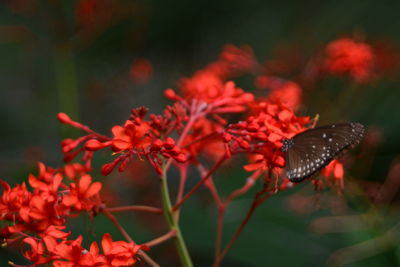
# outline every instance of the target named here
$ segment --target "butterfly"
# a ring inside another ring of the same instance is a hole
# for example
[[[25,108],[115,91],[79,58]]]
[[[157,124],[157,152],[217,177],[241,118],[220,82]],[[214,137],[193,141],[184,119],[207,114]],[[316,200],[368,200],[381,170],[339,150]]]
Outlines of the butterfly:
[[[289,139],[284,139],[283,144],[282,151],[286,153],[286,174],[290,181],[295,182],[300,182],[316,173],[326,166],[333,160],[349,149],[360,143],[363,137],[365,129],[362,124],[355,122],[351,122],[349,123],[341,123],[328,125],[319,127],[302,132]]]

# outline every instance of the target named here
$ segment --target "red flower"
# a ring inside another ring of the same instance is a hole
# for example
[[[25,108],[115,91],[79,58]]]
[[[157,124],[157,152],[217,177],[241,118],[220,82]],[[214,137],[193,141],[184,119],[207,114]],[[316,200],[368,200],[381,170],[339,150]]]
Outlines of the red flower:
[[[63,204],[69,207],[72,206],[78,211],[85,210],[89,211],[93,209],[93,207],[97,206],[102,203],[99,203],[99,198],[95,199],[94,198],[99,192],[101,190],[102,184],[98,182],[91,183],[92,179],[90,175],[83,175],[80,179],[78,184],[74,183],[70,183],[70,190],[69,194],[65,195],[63,199]]]
[[[142,245],[138,245],[132,242],[130,243],[123,241],[112,241],[110,234],[106,233],[108,234],[104,234],[101,244],[102,244],[102,248],[107,261],[110,266],[127,266],[135,264],[139,259],[137,254],[140,249],[147,249],[147,247]]]
[[[22,208],[19,213],[22,220],[26,224],[27,229],[32,228],[34,231],[39,233],[46,230],[50,225],[63,225],[65,221],[65,214],[66,210],[61,206],[56,203],[58,202],[48,201],[44,200],[40,195],[34,195],[31,200],[29,206]]]
[[[289,109],[280,104],[275,104],[266,102],[262,102],[254,107],[255,114],[248,117],[245,121],[229,126],[227,132],[232,135],[232,141],[229,142],[232,153],[239,152],[245,152],[254,154],[250,159],[251,164],[244,167],[249,171],[260,169],[264,170],[270,168],[276,168],[275,171],[278,171],[285,166],[284,155],[281,149],[283,139],[292,137],[298,133],[307,129],[307,125],[310,121],[310,117],[298,117]]]
[[[41,181],[31,174],[29,176],[29,183],[32,188],[36,190],[36,194],[40,195],[41,198],[49,202],[55,202],[58,198],[57,194],[63,178],[61,174],[59,173],[53,176],[51,181],[47,183]]]
[[[180,87],[184,94],[184,98],[191,100],[193,99],[200,100],[213,106],[212,113],[235,113],[244,111],[246,105],[254,101],[254,96],[250,93],[246,93],[242,89],[237,87],[233,81],[223,82],[220,78],[209,72],[201,72],[189,79],[181,79]]]
[[[81,176],[87,173],[89,170],[86,166],[79,163],[72,163],[70,164],[65,164],[63,171],[67,177],[72,178],[70,179],[75,179],[79,176]]]
[[[336,160],[332,160],[322,171],[322,175],[326,177],[334,177],[335,179],[342,180],[344,177],[344,171],[343,164]]]
[[[103,254],[100,251],[98,246],[94,241],[90,246],[89,251],[82,247],[83,238],[80,236],[74,240],[67,240],[66,238],[69,234],[62,232],[63,227],[52,227],[41,237],[26,237],[23,241],[31,247],[22,253],[27,259],[34,263],[30,266],[35,266],[47,263],[52,263],[52,266],[63,267],[100,267],[131,266],[140,261],[138,254],[139,250],[148,250],[148,246],[138,245],[133,242],[117,241],[112,241],[110,234],[104,234],[101,244],[102,244]]]
[[[89,251],[85,250],[81,245],[82,241],[82,236],[80,236],[75,240],[68,240],[58,243],[54,240],[51,241],[52,245],[47,247],[52,253],[56,259],[52,262],[55,267],[85,267],[106,266],[110,266],[106,264],[105,257],[99,253],[98,247],[96,243],[92,243]],[[50,243],[50,239],[46,244]]]
[[[17,187],[12,188],[5,182],[0,180],[0,183],[4,191],[0,199],[0,219],[4,220],[12,220],[15,215],[14,214],[19,212],[22,207],[29,205],[32,195],[27,189],[25,183],[15,186]]]
[[[101,203],[98,197],[94,199],[101,187],[101,183],[95,183],[91,184],[91,178],[87,175],[83,175],[77,186],[76,183],[71,183],[69,189],[63,182],[63,168],[59,169],[46,168],[43,164],[39,164],[40,171],[38,177],[31,174],[29,176],[29,184],[33,188],[33,192],[29,192],[24,184],[11,188],[6,182],[1,182],[4,191],[0,199],[0,219],[4,220],[11,221],[12,225],[6,226],[0,230],[1,235],[6,237],[16,233],[27,232],[32,232],[41,235],[53,227],[63,226],[67,217],[71,215],[71,207],[78,211],[83,210],[91,211],[93,208]]]
[[[112,142],[112,147],[113,151],[118,152],[122,152],[120,151],[135,149],[139,150],[143,150],[151,144],[151,139],[147,134],[150,129],[150,127],[147,123],[143,122],[136,124],[129,120],[127,120],[123,127],[118,125],[112,128],[112,132],[114,136]]]
[[[4,220],[12,221],[13,225],[7,226],[2,229],[1,232],[3,236],[8,236],[15,233],[25,231],[33,231],[39,233],[43,232],[51,225],[62,225],[64,221],[63,214],[64,216],[65,210],[58,204],[58,197],[54,190],[58,188],[57,181],[53,185],[48,185],[39,181],[31,175],[30,178],[30,182],[36,187],[33,193],[29,192],[24,184],[18,185],[14,188],[11,189],[9,185],[4,182],[3,183],[4,192],[0,200],[0,218]]]
[[[146,59],[136,59],[132,64],[130,70],[130,75],[133,81],[137,83],[146,83],[151,77],[153,73],[153,69],[152,65],[150,61]]]
[[[179,82],[178,86],[183,94],[183,98],[189,102],[193,100],[208,103],[210,112],[217,113],[235,113],[244,111],[246,106],[254,100],[254,95],[244,92],[242,89],[237,87],[233,81],[226,81],[230,78],[240,74],[250,72],[257,64],[252,52],[248,47],[238,48],[230,45],[225,47],[218,60],[208,65],[204,69],[197,71],[191,78],[182,78]],[[166,96],[173,100],[180,99],[170,88],[166,92]]]
[[[360,42],[356,42],[355,40],[348,38],[343,38],[334,41],[327,45],[325,52],[326,53],[325,64],[327,71],[333,74],[349,74],[352,78],[358,82],[366,82],[371,78],[375,57],[373,50],[370,45]]]
[[[22,255],[30,261],[35,263],[34,266],[48,263],[52,259],[48,257],[47,257],[45,251],[46,253],[45,245],[44,247],[44,242],[41,240],[37,240],[31,237],[27,237],[22,241],[30,246],[30,250],[25,251]]]
[[[224,127],[219,123],[210,120],[205,118],[199,118],[194,124],[192,128],[192,133],[185,139],[184,143],[189,145],[187,149],[191,152],[191,156],[195,158],[197,157],[197,155],[203,152],[208,156],[215,160],[219,159],[225,152],[225,146],[223,141],[217,133],[223,131]]]
[[[252,47],[245,45],[240,48],[230,44],[224,46],[219,56],[219,60],[214,64],[219,66],[221,76],[225,76],[227,78],[239,75],[243,73],[247,73],[251,72],[256,68],[258,64],[253,52]]]
[[[102,175],[107,175],[112,172],[117,165],[119,165],[118,170],[121,172],[125,170],[133,155],[137,155],[141,158],[147,158],[157,172],[161,171],[160,167],[162,159],[160,155],[166,158],[172,158],[181,163],[186,161],[186,156],[177,145],[170,145],[172,139],[169,135],[172,131],[181,129],[183,121],[187,119],[182,105],[177,104],[172,107],[167,107],[164,112],[164,115],[150,115],[150,120],[146,121],[144,118],[148,110],[143,107],[132,110],[129,118],[123,126],[117,125],[112,128],[113,138],[106,137],[93,131],[88,127],[76,122],[72,121],[64,114],[59,114],[59,119],[63,122],[86,131],[90,134],[75,140],[64,140],[63,144],[63,148],[67,148],[68,154],[71,149],[75,149],[78,145],[85,141],[84,147],[72,153],[74,158],[78,152],[84,151],[85,169],[89,171],[93,152],[104,148],[109,147],[118,155],[113,161],[102,166],[101,171]],[[164,142],[159,138],[165,138]],[[74,175],[70,169],[71,175]]]
[[[278,78],[273,77],[264,75],[261,75],[256,78],[255,82],[255,86],[261,89],[269,88],[271,91],[267,101],[274,103],[279,103],[288,108],[292,110],[297,110],[301,103],[302,90],[298,84],[292,81],[283,80]]]

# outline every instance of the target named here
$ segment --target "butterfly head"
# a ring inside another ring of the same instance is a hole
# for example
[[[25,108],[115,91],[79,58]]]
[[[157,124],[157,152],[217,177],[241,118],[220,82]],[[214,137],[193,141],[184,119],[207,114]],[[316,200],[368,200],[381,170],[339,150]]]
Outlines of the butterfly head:
[[[283,139],[283,145],[281,150],[284,152],[288,151],[293,145],[294,143],[293,139]]]

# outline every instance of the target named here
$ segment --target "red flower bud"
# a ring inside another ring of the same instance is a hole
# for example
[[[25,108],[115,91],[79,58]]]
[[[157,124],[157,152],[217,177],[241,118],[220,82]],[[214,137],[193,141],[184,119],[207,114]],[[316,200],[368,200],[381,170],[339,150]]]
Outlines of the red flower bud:
[[[171,100],[178,100],[179,98],[176,94],[174,90],[169,88],[170,89],[166,89],[164,92],[165,97]]]
[[[62,112],[58,113],[57,117],[60,122],[62,123],[69,124],[71,121],[70,117],[66,114]]]
[[[68,138],[64,139],[61,143],[61,146],[66,146],[72,143],[73,141],[74,143],[74,140],[70,138]]]
[[[232,140],[232,135],[231,135],[228,133],[224,133],[222,137],[224,142],[226,142],[226,143]]]
[[[258,140],[259,139],[263,141],[266,141],[268,139],[266,134],[262,132],[258,132],[256,136]]]
[[[239,140],[239,146],[243,148],[244,149],[248,149],[250,146],[248,142],[243,140]]]
[[[129,164],[130,158],[126,158],[120,165],[118,169],[119,172],[122,172],[126,169],[128,162]]]
[[[163,144],[163,142],[159,139],[155,140],[152,144],[151,149],[153,151],[158,151],[162,148]]]
[[[164,147],[167,149],[172,149],[175,145],[175,141],[170,137],[169,137],[165,140],[164,144]]]
[[[174,156],[179,154],[181,153],[181,149],[180,148],[175,146],[175,147],[172,148],[169,152],[170,154]]]
[[[169,158],[172,156],[170,154],[166,152],[163,152],[161,153],[163,157],[164,156],[165,158]]]
[[[111,145],[111,142],[107,142],[103,143],[99,141],[96,139],[91,139],[85,143],[85,149],[89,151],[95,151]]]
[[[101,174],[104,176],[106,176],[112,172],[115,167],[117,162],[113,161],[115,162],[107,163],[109,164],[104,164],[101,169]]]
[[[255,132],[259,129],[259,125],[256,123],[252,123],[247,126],[247,130],[251,132]]]
[[[179,156],[174,157],[175,160],[181,163],[185,163],[187,161],[187,157],[186,155],[182,153],[182,154],[177,155]]]
[[[75,151],[70,153],[65,154],[64,159],[63,158],[64,162],[69,162],[73,160],[80,152],[80,150]]]

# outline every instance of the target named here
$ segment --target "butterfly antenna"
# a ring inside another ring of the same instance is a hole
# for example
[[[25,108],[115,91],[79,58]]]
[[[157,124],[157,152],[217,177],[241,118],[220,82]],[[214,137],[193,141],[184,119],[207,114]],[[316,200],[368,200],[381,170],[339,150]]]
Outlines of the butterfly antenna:
[[[313,122],[311,128],[315,128],[315,127],[318,122],[320,116],[318,115],[320,114],[316,114],[313,119]]]

